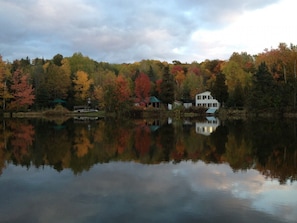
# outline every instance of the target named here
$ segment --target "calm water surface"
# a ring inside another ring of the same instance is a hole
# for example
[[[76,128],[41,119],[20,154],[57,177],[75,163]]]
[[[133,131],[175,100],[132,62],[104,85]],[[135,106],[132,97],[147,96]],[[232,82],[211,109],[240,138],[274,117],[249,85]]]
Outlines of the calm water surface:
[[[72,120],[53,122],[34,120],[4,120],[2,124],[3,133],[1,137],[0,213],[0,222],[64,222],[207,222],[297,222],[296,143],[297,132],[295,123],[291,121],[276,121],[250,122],[236,121],[222,123],[218,120],[187,121],[182,123],[154,120],[140,120],[128,122],[93,120]]]

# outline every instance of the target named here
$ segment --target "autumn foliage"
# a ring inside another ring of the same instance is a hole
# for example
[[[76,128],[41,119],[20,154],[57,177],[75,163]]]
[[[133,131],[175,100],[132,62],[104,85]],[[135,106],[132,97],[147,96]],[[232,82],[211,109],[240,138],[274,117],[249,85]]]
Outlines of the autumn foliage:
[[[137,78],[136,77],[135,84],[135,89],[136,101],[141,105],[145,105],[147,102],[148,104],[150,94],[151,86],[150,80],[148,76],[146,74],[142,73],[141,72]]]
[[[78,102],[82,102],[86,100],[88,96],[89,98],[90,96],[90,90],[89,92],[92,82],[93,84],[93,80],[91,79],[89,79],[89,77],[87,73],[83,71],[78,71],[76,74],[74,79],[73,80],[75,93],[75,97]]]
[[[265,103],[270,108],[282,110],[283,108],[295,110],[297,103],[297,46],[282,43],[275,49],[267,49],[256,55],[251,55],[245,52],[240,53],[234,52],[228,60],[207,60],[200,62],[185,63],[175,60],[171,63],[154,60],[144,60],[132,63],[112,64],[105,62],[97,62],[79,53],[75,53],[70,57],[63,57],[60,53],[49,60],[38,58],[31,60],[29,58],[16,60],[11,63],[3,61],[0,55],[0,105],[3,110],[7,109],[16,110],[31,108],[36,109],[52,107],[54,99],[63,99],[67,108],[71,110],[77,105],[89,105],[93,107],[103,109],[108,112],[121,113],[130,109],[134,105],[146,105],[151,96],[155,96],[165,104],[171,104],[175,101],[194,101],[197,94],[207,90],[218,90],[217,95],[225,94],[229,96],[224,100],[224,107],[254,108],[250,95],[256,95],[255,88],[255,76],[261,64],[266,64],[268,73],[272,76],[271,86],[275,89],[269,93],[265,94],[264,98],[271,98],[276,95],[274,103]],[[224,75],[227,88],[227,94],[226,89],[216,88],[216,84],[220,75]]]
[[[119,103],[123,103],[127,102],[130,98],[131,97],[131,93],[127,79],[122,75],[119,75],[116,79],[116,85],[117,101],[118,99]]]
[[[35,97],[33,93],[33,88],[31,87],[33,86],[28,83],[28,75],[26,75],[22,74],[20,70],[18,70],[13,73],[12,79],[12,83],[13,82],[11,86],[12,94],[13,98],[9,106],[10,109],[13,109],[18,110],[24,108],[28,108],[28,106],[32,105],[34,101]]]

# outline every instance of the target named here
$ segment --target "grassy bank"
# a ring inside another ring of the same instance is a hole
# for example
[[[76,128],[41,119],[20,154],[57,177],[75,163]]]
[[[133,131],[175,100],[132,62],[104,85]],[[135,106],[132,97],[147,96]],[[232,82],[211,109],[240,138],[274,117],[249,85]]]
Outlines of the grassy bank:
[[[205,117],[206,115],[205,111],[200,109],[191,109],[186,110],[182,108],[176,108],[170,111],[165,109],[158,109],[132,110],[123,116],[121,115],[119,116],[115,113],[106,113],[105,111],[87,112],[82,112],[82,113],[70,111],[62,106],[56,106],[55,108],[42,111],[13,112],[6,112],[2,113],[3,117],[8,118],[43,118],[52,119],[56,118],[89,117],[98,117],[102,118],[106,117],[141,118],[148,118],[161,119],[169,117],[174,119],[191,118],[198,118]],[[254,111],[252,112],[248,111],[245,109],[224,108],[220,108],[218,112],[214,115],[222,120],[229,119],[235,119],[260,118],[297,118],[297,111],[287,111],[281,112],[273,110]]]
[[[56,106],[55,108],[41,111],[37,111],[15,112],[4,112],[3,115],[6,118],[49,118],[74,117],[80,116],[81,117],[102,117],[106,116],[104,111],[92,112],[87,112],[83,113],[73,112],[68,110],[62,106]]]

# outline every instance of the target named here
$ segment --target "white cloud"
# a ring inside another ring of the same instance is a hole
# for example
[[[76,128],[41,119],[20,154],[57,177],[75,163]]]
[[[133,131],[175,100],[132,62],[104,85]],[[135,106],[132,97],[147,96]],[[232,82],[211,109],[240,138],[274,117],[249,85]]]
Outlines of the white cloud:
[[[135,0],[120,1],[116,0],[100,1],[80,0],[66,1],[31,0],[24,3],[14,0],[0,0],[0,26],[5,27],[0,34],[0,53],[6,59],[12,60],[27,56],[31,58],[40,57],[50,58],[57,53],[70,57],[74,52],[80,52],[94,59],[109,62],[131,62],[143,59],[158,59],[167,61],[178,60],[185,62],[200,61],[207,59],[226,59],[235,51],[245,51],[253,54],[271,46],[277,46],[279,42],[294,43],[296,34],[293,22],[297,20],[290,0],[266,0],[260,1],[252,0],[242,1],[228,0],[224,1],[218,0],[211,1],[199,0],[172,1],[166,0],[161,4],[157,1],[140,2]]]
[[[277,4],[270,5],[263,9],[259,9],[252,11],[246,11],[227,26],[220,29],[213,30],[201,29],[197,30],[192,36],[192,44],[196,45],[197,48],[201,48],[209,60],[210,59],[228,59],[233,52],[246,52],[253,55],[261,52],[266,48],[278,48],[279,43],[283,42],[288,44],[296,42],[297,33],[297,29],[294,28],[294,24],[297,19],[294,7],[290,4],[290,0],[284,0]],[[202,59],[203,55],[202,55],[197,59]]]

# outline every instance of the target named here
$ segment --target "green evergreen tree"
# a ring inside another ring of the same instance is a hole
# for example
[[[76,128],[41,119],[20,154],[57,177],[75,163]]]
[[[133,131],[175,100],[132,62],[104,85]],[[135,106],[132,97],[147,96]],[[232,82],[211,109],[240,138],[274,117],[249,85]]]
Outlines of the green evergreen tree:
[[[229,96],[228,92],[228,88],[225,82],[226,82],[226,79],[224,74],[223,73],[219,73],[216,75],[216,79],[213,86],[211,90],[213,97],[217,99],[221,104],[222,105],[227,101]]]
[[[148,76],[150,80],[150,81],[155,82],[156,81],[156,77],[153,69],[151,65],[150,64],[149,69]]]
[[[265,62],[264,62],[259,65],[259,66],[256,72],[253,77],[251,91],[249,95],[248,106],[248,108],[253,109],[259,110],[260,109],[265,109],[274,107],[279,103],[281,99],[279,94],[277,91],[277,87],[269,70]]]
[[[169,67],[167,66],[164,68],[162,80],[160,87],[160,98],[163,103],[165,103],[170,104],[174,102],[174,89],[175,85],[173,77],[169,72]]]
[[[229,94],[228,102],[228,106],[233,107],[231,106],[238,107],[243,107],[244,105],[244,91],[242,87],[240,82],[238,80],[235,85],[234,91],[233,92]]]
[[[60,54],[58,54],[54,56],[53,59],[52,58],[54,64],[58,66],[62,66],[62,64],[63,56]]]

